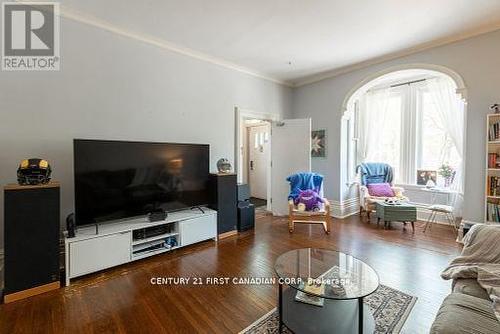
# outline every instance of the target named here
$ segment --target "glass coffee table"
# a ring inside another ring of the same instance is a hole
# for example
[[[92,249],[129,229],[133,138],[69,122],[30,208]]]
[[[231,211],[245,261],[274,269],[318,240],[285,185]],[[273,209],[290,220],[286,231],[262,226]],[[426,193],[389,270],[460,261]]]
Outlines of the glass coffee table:
[[[368,307],[363,304],[363,298],[373,293],[379,287],[379,279],[377,273],[367,264],[347,254],[331,250],[307,248],[294,250],[284,253],[276,260],[275,269],[279,284],[279,332],[281,333],[284,325],[295,333],[373,333],[375,326],[374,319]]]

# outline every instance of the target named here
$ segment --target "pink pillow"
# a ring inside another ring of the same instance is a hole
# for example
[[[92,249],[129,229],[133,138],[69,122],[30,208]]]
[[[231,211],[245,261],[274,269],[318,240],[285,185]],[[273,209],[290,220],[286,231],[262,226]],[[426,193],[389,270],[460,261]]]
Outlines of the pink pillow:
[[[395,194],[389,183],[373,183],[367,185],[368,191],[370,195],[370,196],[379,197],[393,197],[396,195]]]

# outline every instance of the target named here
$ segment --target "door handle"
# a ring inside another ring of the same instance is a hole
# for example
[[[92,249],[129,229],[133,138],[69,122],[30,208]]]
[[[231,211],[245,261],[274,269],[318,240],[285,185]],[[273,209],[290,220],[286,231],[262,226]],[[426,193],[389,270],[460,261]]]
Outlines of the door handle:
[[[250,161],[250,170],[254,170],[254,161],[252,161],[254,160]]]

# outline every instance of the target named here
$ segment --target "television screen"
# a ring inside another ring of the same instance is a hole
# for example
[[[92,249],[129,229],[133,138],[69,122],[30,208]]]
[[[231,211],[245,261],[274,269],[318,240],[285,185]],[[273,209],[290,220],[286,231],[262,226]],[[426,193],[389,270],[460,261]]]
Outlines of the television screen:
[[[75,214],[76,225],[92,224],[112,220],[145,215],[157,209],[172,211],[208,204],[209,150],[209,145],[195,144],[161,143],[93,140],[74,139]]]

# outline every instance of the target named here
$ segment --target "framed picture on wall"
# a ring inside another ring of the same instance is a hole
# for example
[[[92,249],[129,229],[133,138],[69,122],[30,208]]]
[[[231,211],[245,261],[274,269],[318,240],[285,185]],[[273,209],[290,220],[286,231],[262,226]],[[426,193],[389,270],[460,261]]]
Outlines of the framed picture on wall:
[[[417,185],[431,186],[435,186],[436,185],[437,177],[437,171],[435,170],[417,170]]]
[[[320,130],[313,130],[311,133],[311,157],[316,158],[322,158],[326,157],[326,131],[327,130],[324,129]]]

